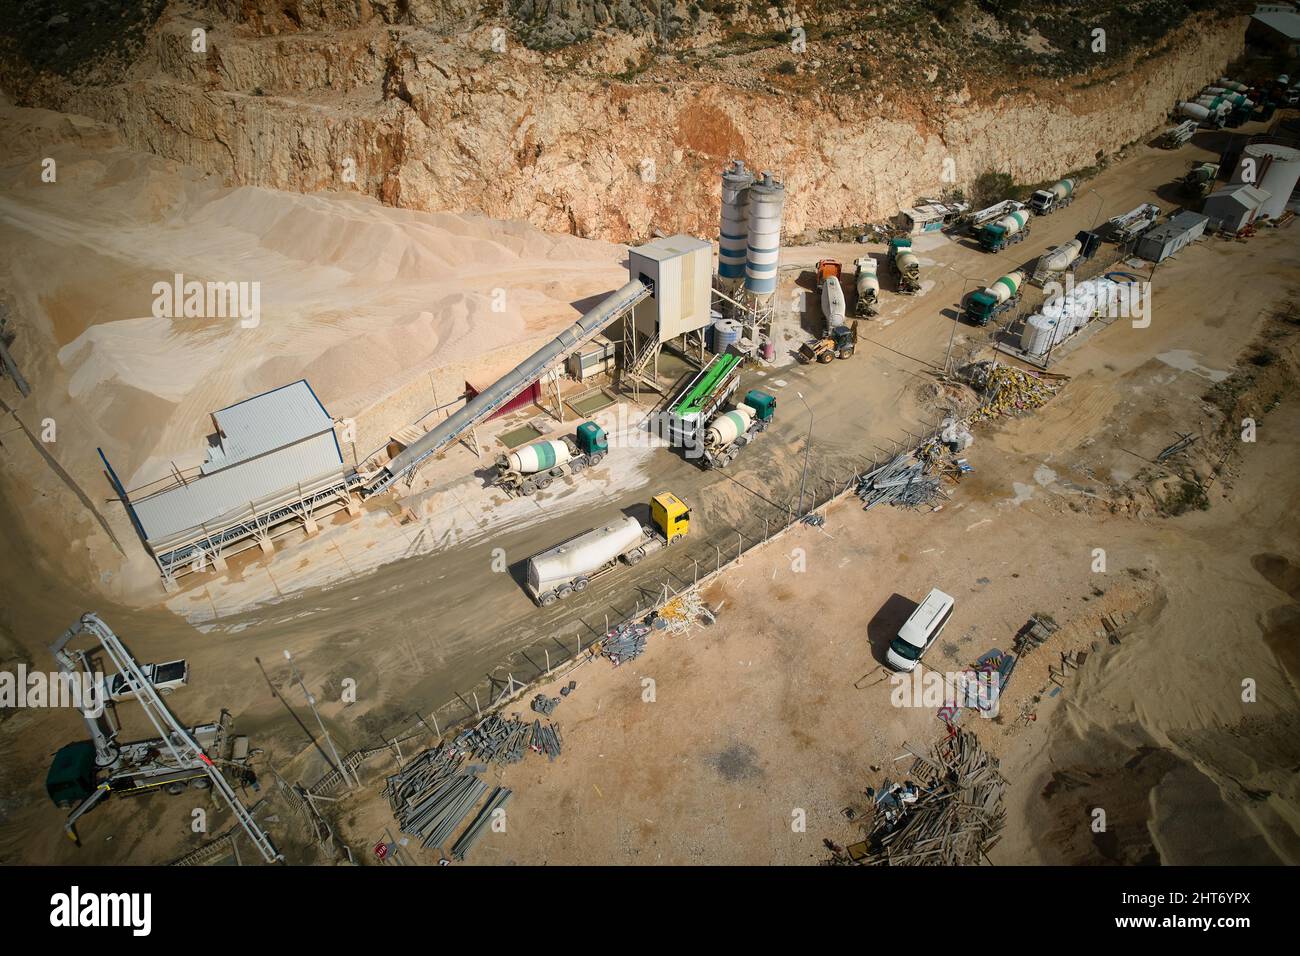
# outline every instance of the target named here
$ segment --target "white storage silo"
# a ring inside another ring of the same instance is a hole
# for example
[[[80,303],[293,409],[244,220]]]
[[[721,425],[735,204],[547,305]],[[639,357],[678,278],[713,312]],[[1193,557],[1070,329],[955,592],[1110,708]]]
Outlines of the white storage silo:
[[[765,171],[761,181],[753,183],[748,190],[749,202],[747,256],[744,288],[751,294],[762,297],[769,296],[776,291],[780,246],[780,238],[784,199],[784,187]]]
[[[1269,194],[1269,198],[1261,204],[1259,214],[1275,219],[1282,215],[1300,176],[1300,150],[1278,144],[1257,143],[1246,146],[1241,159],[1232,177],[1232,183],[1250,182]],[[1253,161],[1253,176],[1247,180],[1245,173],[1247,160]]]
[[[741,161],[735,161],[722,170],[722,183],[718,273],[723,287],[734,290],[744,279],[749,231],[748,187],[753,183],[753,176]]]

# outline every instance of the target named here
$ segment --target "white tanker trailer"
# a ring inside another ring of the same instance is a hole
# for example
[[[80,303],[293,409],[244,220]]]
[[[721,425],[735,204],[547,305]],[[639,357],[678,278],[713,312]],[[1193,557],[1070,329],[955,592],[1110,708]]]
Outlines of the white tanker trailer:
[[[880,286],[877,272],[878,266],[874,257],[866,256],[855,260],[856,277],[855,284],[857,298],[854,312],[859,316],[872,317],[878,314],[878,298]]]
[[[509,494],[528,496],[549,486],[554,479],[569,474],[577,474],[600,463],[608,452],[606,432],[593,422],[588,421],[579,426],[574,437],[536,442],[511,453],[498,456],[495,462],[497,473],[491,484],[504,490]]]
[[[635,565],[649,554],[673,543],[689,531],[690,509],[672,493],[656,495],[651,502],[649,526],[644,526],[633,517],[624,516],[602,527],[588,530],[528,559],[526,588],[533,599],[541,606],[548,607],[574,593],[585,591],[592,580],[622,565]]]

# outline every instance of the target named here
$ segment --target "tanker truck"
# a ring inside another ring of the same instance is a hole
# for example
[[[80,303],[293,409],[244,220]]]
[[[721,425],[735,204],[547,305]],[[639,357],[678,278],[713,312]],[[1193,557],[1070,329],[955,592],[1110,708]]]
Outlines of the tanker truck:
[[[1015,271],[1001,277],[984,290],[978,290],[969,296],[965,304],[965,318],[975,325],[984,326],[1001,314],[1016,306],[1020,298],[1020,290],[1025,277],[1022,271]]]
[[[731,410],[720,413],[713,418],[706,429],[702,455],[698,458],[705,468],[724,468],[738,456],[743,448],[770,424],[775,412],[776,400],[774,396],[758,390],[752,390],[747,393],[743,402]]]
[[[998,252],[1010,245],[1022,241],[1030,232],[1029,222],[1030,216],[1028,210],[1016,210],[995,222],[984,225],[977,234],[980,244],[986,251]]]
[[[853,331],[845,323],[845,302],[839,278],[841,271],[840,262],[825,258],[816,264],[817,285],[821,295],[821,306],[824,323],[824,331],[821,337],[803,345],[798,352],[799,359],[806,363],[815,362],[826,364],[837,358],[849,358],[853,353],[855,344]]]
[[[1029,204],[1033,211],[1039,215],[1046,215],[1071,203],[1076,185],[1075,180],[1067,178],[1057,183],[1048,189],[1035,191],[1030,197]]]
[[[519,495],[528,496],[549,486],[554,479],[569,474],[577,474],[600,463],[608,452],[607,434],[593,422],[587,421],[578,427],[573,437],[536,442],[511,453],[498,456],[495,463],[497,472],[491,484],[512,496]]]
[[[857,297],[854,313],[862,317],[875,317],[878,313],[879,280],[877,273],[877,263],[874,257],[866,256],[855,260],[856,277],[855,282]]]
[[[916,294],[920,289],[920,261],[912,250],[911,240],[907,238],[894,238],[889,241],[888,261],[897,279],[898,292],[902,294]]]
[[[672,544],[689,532],[690,509],[672,493],[656,495],[651,501],[649,526],[644,526],[632,516],[624,516],[602,527],[587,530],[527,560],[526,590],[538,605],[548,607],[572,594],[585,592],[591,581],[621,566],[638,564],[646,555]]]

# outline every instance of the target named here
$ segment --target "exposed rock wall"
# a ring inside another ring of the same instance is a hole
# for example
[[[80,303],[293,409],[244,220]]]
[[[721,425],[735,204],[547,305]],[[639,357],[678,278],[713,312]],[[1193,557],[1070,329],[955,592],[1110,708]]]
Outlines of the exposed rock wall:
[[[145,54],[118,83],[85,85],[46,76],[21,93],[20,102],[89,115],[117,126],[128,144],[221,175],[229,182],[296,190],[360,190],[392,204],[428,209],[470,210],[615,242],[642,239],[655,229],[715,235],[718,201],[716,173],[733,156],[783,176],[787,182],[786,233],[884,219],[922,195],[963,184],[992,168],[1029,183],[1080,170],[1161,126],[1174,102],[1191,94],[1242,52],[1245,21],[1239,18],[1186,29],[1170,45],[1174,51],[1149,59],[1111,81],[1048,81],[993,97],[963,92],[938,98],[912,85],[862,99],[836,91],[786,96],[684,75],[678,82],[632,82],[556,67],[553,57],[515,44],[496,54],[491,25],[443,32],[392,25],[410,15],[382,4],[328,0],[290,5],[300,29],[272,36],[255,5],[221,0],[234,21],[212,23],[206,53],[190,51],[191,18],[172,11],[158,24]],[[359,27],[312,34],[312,24],[341,22]],[[449,5],[444,18],[468,12],[470,5]]]

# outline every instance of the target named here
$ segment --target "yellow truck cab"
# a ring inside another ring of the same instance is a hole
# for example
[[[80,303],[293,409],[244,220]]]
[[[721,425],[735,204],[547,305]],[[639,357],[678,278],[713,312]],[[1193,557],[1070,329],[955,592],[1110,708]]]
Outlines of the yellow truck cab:
[[[653,497],[651,504],[651,519],[662,535],[666,543],[670,544],[678,537],[686,535],[689,531],[690,511],[686,504],[673,494],[665,493]]]

